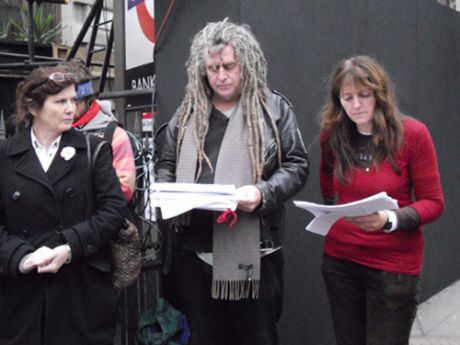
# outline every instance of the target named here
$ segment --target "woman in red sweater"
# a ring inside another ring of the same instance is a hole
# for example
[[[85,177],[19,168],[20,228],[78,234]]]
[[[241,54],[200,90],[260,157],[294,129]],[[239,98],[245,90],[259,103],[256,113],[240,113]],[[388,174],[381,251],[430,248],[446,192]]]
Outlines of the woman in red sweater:
[[[383,191],[398,201],[399,209],[395,211],[384,210],[368,215],[340,219],[332,226],[325,239],[322,270],[330,305],[338,345],[399,345],[408,344],[411,327],[416,313],[420,287],[419,275],[422,267],[423,249],[423,237],[421,226],[438,218],[443,210],[444,202],[434,145],[427,127],[419,121],[401,114],[397,108],[389,77],[380,64],[369,56],[355,56],[340,62],[331,75],[331,85],[328,99],[321,112],[321,149],[320,182],[324,201],[329,204],[342,204],[358,200]]]

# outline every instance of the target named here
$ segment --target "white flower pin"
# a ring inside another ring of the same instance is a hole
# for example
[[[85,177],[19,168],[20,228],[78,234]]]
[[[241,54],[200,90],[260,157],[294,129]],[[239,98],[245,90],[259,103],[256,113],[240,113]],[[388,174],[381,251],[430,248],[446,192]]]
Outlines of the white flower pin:
[[[70,146],[67,146],[63,148],[61,152],[61,156],[64,160],[68,161],[69,160],[74,156],[76,152],[75,148]]]

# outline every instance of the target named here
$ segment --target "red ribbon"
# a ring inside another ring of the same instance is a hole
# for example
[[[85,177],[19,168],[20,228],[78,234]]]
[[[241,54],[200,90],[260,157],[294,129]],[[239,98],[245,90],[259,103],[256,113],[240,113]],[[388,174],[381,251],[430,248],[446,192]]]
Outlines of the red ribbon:
[[[72,125],[72,128],[78,127],[84,125],[85,125],[90,121],[97,115],[100,110],[100,108],[99,104],[95,101],[93,101],[86,113],[81,116],[80,118],[75,120]]]
[[[222,224],[226,222],[229,222],[228,227],[229,229],[233,227],[235,225],[238,218],[237,213],[231,210],[232,209],[227,209],[227,210],[223,212],[218,216],[217,221],[218,224]]]

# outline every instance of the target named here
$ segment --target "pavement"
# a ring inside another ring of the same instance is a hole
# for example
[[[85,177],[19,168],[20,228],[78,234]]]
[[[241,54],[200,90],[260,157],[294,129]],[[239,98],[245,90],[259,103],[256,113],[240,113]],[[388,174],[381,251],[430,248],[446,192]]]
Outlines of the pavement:
[[[410,345],[460,345],[460,280],[454,283],[429,299],[419,305],[415,321],[411,332]]]

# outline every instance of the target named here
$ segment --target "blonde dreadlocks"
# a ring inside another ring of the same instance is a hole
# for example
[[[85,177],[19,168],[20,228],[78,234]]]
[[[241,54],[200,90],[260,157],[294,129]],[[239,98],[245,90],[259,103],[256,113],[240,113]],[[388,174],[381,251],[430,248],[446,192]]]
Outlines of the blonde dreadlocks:
[[[190,50],[190,55],[186,63],[188,79],[185,96],[178,110],[178,124],[179,130],[178,134],[177,157],[180,157],[180,150],[188,121],[193,111],[195,118],[195,124],[193,130],[194,139],[197,145],[198,157],[197,177],[201,175],[203,161],[205,161],[213,172],[212,164],[204,152],[204,144],[209,125],[209,119],[211,90],[207,81],[204,56],[205,52],[217,52],[229,45],[233,47],[241,70],[241,101],[244,117],[249,130],[249,136],[248,143],[250,152],[254,182],[260,181],[262,175],[264,146],[263,127],[263,110],[265,109],[270,120],[270,124],[273,129],[278,148],[278,160],[281,165],[281,153],[279,133],[273,119],[266,106],[267,81],[266,83],[267,64],[259,44],[247,25],[237,25],[226,20],[208,24],[199,32],[194,37]]]

